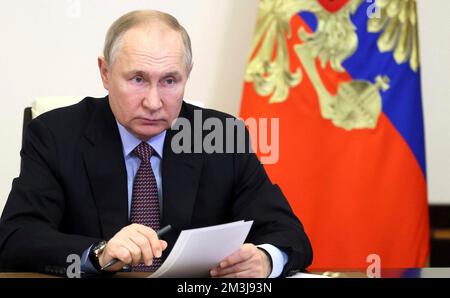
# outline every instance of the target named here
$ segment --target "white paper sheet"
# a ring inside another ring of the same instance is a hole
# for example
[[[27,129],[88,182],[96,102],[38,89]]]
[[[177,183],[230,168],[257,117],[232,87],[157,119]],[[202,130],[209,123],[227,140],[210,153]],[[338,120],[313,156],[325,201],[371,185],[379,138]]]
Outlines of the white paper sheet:
[[[209,276],[209,270],[218,265],[220,261],[240,248],[244,242],[250,230],[253,221],[237,221],[237,222],[195,229],[183,230],[180,234],[172,250],[167,258],[157,271],[148,276],[150,278],[165,277],[205,277]]]

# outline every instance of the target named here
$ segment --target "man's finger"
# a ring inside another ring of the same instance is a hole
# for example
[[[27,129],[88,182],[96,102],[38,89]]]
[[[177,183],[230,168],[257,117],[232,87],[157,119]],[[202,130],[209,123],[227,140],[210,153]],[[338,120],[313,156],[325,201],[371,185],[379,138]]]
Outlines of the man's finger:
[[[167,248],[168,244],[166,241],[162,240],[160,240],[160,243],[163,251]]]
[[[237,272],[249,270],[251,268],[251,264],[248,260],[241,262],[227,267],[221,268],[222,267],[213,268],[210,272],[211,276],[215,277],[219,277],[225,275]]]
[[[108,263],[113,259],[115,258],[119,260],[120,261],[106,269],[106,271],[110,271],[112,272],[120,270],[124,265],[132,262],[132,258],[130,253],[129,250],[122,246],[118,246],[108,249],[105,250],[105,254],[102,259],[103,259],[100,263],[101,266],[105,266]]]
[[[141,256],[141,252],[140,248],[130,239],[128,238],[124,240],[124,242],[123,246],[127,249],[128,249],[130,253],[132,258],[132,262],[131,263],[132,265],[136,265],[140,263],[142,255]]]
[[[244,271],[234,272],[222,275],[214,276],[216,278],[250,278],[257,277],[255,273],[251,270],[246,270]]]
[[[150,238],[146,238],[149,240],[151,249],[153,256],[154,257],[158,258],[160,257],[162,253],[162,249],[160,241],[157,236],[155,231],[152,230],[151,232],[151,236]]]
[[[152,229],[148,227],[141,225],[135,225],[136,230],[147,238],[150,243],[152,251],[153,257],[157,257],[157,258],[161,257],[162,253],[162,252],[165,248],[162,247],[158,237],[155,231]]]
[[[153,255],[150,243],[146,237],[141,234],[137,232],[129,238],[133,241],[139,248],[141,252],[141,261],[143,261],[147,266],[151,265],[153,259]]]
[[[221,268],[225,268],[233,265],[247,260],[251,258],[253,254],[251,249],[248,245],[244,244],[241,248],[230,255],[224,259],[219,263],[219,267]]]
[[[149,241],[150,243],[150,239],[154,236],[155,231],[149,227],[145,226],[146,225],[137,224],[133,224],[132,226],[134,230],[138,232],[147,238]]]

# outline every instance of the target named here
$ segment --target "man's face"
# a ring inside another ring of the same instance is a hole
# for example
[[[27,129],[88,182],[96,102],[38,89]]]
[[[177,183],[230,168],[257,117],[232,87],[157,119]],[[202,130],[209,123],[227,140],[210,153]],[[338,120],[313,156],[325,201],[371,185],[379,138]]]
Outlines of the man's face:
[[[141,140],[147,140],[169,128],[173,120],[178,117],[181,107],[185,87],[189,74],[185,63],[184,48],[181,35],[177,32],[161,24],[155,24],[148,27],[130,29],[123,36],[112,65],[107,65],[102,57],[99,58],[99,66],[104,87],[109,91],[109,100],[112,111],[116,119],[133,134]]]

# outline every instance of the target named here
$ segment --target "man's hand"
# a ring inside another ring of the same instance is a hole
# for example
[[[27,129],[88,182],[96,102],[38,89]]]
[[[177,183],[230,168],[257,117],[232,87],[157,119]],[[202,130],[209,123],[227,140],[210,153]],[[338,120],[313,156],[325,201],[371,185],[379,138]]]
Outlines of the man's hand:
[[[210,273],[212,277],[225,278],[265,278],[269,276],[272,270],[270,260],[266,253],[252,244],[246,243],[238,250],[221,261],[219,265],[211,270]]]
[[[109,240],[105,249],[99,259],[100,266],[103,266],[114,258],[118,258],[120,262],[118,262],[106,270],[111,271],[117,271],[127,264],[136,265],[142,262],[149,266],[151,265],[154,257],[159,258],[167,247],[167,242],[163,240],[159,240],[158,236],[154,230],[146,226],[138,224],[132,224],[122,229]]]

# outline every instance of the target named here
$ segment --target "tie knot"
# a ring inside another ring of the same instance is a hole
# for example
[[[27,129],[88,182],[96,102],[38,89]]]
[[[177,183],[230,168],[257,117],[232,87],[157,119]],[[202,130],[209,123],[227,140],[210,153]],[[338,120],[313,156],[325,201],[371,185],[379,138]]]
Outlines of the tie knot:
[[[151,156],[153,153],[153,148],[145,142],[141,142],[133,151],[135,155],[139,157],[142,162],[149,162],[149,160]]]

